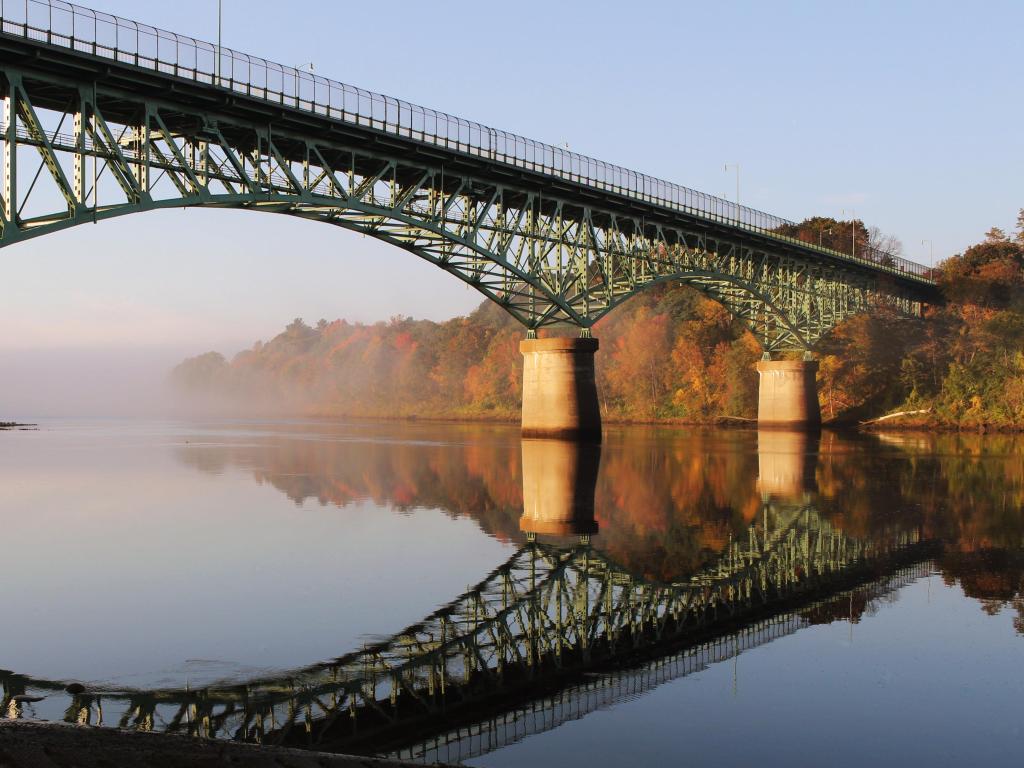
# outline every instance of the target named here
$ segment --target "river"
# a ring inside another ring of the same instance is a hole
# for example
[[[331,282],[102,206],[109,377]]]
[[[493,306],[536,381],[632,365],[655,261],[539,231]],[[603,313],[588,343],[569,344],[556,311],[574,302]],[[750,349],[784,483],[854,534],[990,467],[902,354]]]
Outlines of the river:
[[[640,427],[609,427],[602,447],[521,439],[516,428],[486,425],[294,421],[106,422],[52,421],[32,432],[0,432],[0,717],[71,721],[480,766],[713,765],[1018,764],[1024,741],[1018,707],[1024,698],[1024,442],[1016,436],[898,434],[848,435]]]

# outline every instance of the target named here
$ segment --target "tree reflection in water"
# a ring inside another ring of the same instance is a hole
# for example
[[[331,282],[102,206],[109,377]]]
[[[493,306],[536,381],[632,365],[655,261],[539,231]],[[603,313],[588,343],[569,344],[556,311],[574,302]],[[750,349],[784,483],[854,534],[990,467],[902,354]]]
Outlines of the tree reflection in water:
[[[921,528],[924,537],[942,542],[946,553],[1024,550],[1024,439],[1015,435],[937,434],[822,435],[813,439],[786,432],[610,428],[598,457],[586,463],[600,466],[594,488],[595,546],[640,576],[666,580],[691,572],[717,555],[758,516],[764,494],[792,502],[806,498],[839,529],[863,539],[892,524]],[[339,509],[368,498],[401,511],[426,506],[474,519],[485,532],[504,541],[523,541],[520,519],[532,479],[523,477],[523,458],[532,452],[512,429],[467,425],[448,428],[392,425],[384,431],[376,425],[344,431],[344,439],[308,439],[292,434],[245,440],[245,444],[190,447],[181,451],[180,460],[203,471],[220,472],[231,466],[249,471],[258,482],[272,485],[298,504],[311,501]],[[1005,586],[992,598],[1003,599]]]

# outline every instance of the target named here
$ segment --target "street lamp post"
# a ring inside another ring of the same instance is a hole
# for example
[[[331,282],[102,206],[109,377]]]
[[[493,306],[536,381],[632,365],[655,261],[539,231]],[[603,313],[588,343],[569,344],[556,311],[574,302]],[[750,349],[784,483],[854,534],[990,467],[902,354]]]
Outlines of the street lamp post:
[[[933,243],[931,239],[925,239],[921,241],[922,246],[927,243],[929,247],[929,264],[934,266],[934,262]]]
[[[852,239],[851,248],[851,255],[854,259],[856,256],[856,236],[857,232],[856,225],[857,224],[855,210],[851,209],[851,241]],[[843,209],[843,215],[845,219],[845,209]]]
[[[832,231],[831,227],[827,228],[828,229],[822,228],[819,229],[819,248],[823,248],[822,241],[823,237],[823,233],[827,232],[831,237]]]
[[[735,170],[736,180],[736,196],[737,216],[737,220],[739,220],[740,214],[739,210],[740,208],[740,163],[726,163],[724,166],[724,170],[727,174],[731,167]]]
[[[294,67],[295,75],[295,89],[296,107],[299,107],[300,103],[299,72],[308,68],[310,74],[315,74],[314,65],[312,62]]]
[[[218,0],[218,29],[215,71],[216,83],[220,86],[221,74],[221,68],[222,32],[222,6],[223,0]]]

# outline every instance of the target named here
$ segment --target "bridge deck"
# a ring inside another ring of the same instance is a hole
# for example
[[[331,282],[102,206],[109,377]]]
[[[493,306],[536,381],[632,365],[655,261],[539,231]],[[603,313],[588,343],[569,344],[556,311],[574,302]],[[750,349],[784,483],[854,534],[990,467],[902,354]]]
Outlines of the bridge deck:
[[[280,130],[313,130],[395,155],[427,159],[451,169],[454,176],[467,172],[576,201],[666,222],[680,222],[720,236],[737,235],[818,260],[890,275],[893,281],[929,296],[934,281],[929,267],[872,249],[854,256],[781,235],[793,222],[701,192],[563,149],[202,41],[55,0],[30,0],[0,6],[0,58],[59,76],[83,72],[127,93],[171,94],[175,100]],[[64,94],[55,88],[49,109],[67,109]]]

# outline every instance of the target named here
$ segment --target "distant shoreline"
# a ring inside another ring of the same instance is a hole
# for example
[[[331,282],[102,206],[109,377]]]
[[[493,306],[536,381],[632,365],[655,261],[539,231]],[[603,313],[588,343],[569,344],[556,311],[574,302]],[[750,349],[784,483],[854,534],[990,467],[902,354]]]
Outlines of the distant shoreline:
[[[872,433],[878,432],[996,434],[1024,434],[1024,425],[1008,425],[969,423],[958,424],[935,419],[910,418],[901,421],[861,422],[851,419],[842,419],[822,422],[822,428],[830,431]],[[304,414],[294,414],[282,418],[331,419],[409,423],[446,423],[515,425],[519,423],[518,415],[505,414],[399,415],[357,415],[312,412]],[[633,426],[744,429],[758,429],[757,419],[728,416],[716,416],[703,419],[689,419],[677,417],[658,417],[638,418],[603,415],[602,420],[605,426]]]
[[[428,415],[406,414],[352,414],[313,411],[275,414],[259,413],[233,414],[232,418],[251,419],[286,419],[395,423],[400,424],[435,424],[492,425],[517,426],[520,421],[518,414],[503,413],[451,414],[440,413]],[[1024,425],[1001,425],[972,423],[956,424],[934,419],[909,418],[901,420],[863,422],[851,419],[840,419],[822,422],[823,429],[835,432],[853,433],[902,432],[909,433],[1024,434]],[[710,429],[758,429],[757,419],[727,416],[716,416],[703,419],[688,419],[679,417],[649,418],[604,415],[602,419],[604,426],[613,427],[633,426]],[[216,417],[212,414],[191,414],[189,418]]]
[[[429,424],[498,425],[513,426],[519,424],[519,418],[510,414],[495,414],[365,415],[323,412],[265,414],[233,414],[227,418],[250,419],[285,419],[397,423],[402,424]],[[849,420],[823,421],[822,428],[830,431],[867,433],[888,432],[919,433],[1024,434],[1024,425],[956,424],[941,421],[911,418],[902,421],[860,422]],[[616,427],[633,426],[679,428],[758,429],[756,419],[721,416],[700,420],[690,420],[683,418],[626,418],[619,416],[604,416],[603,425]],[[38,423],[0,422],[0,431],[39,431]],[[221,414],[178,414],[183,419],[218,418]]]

